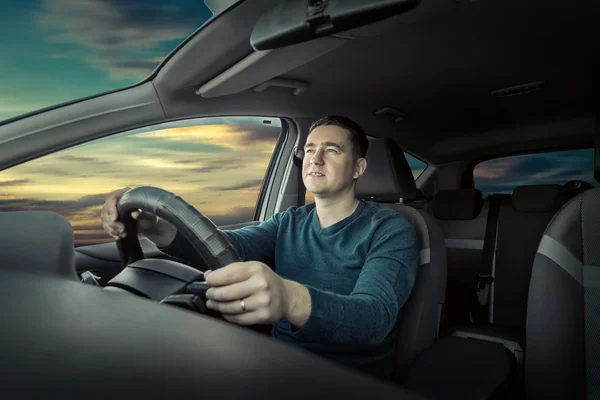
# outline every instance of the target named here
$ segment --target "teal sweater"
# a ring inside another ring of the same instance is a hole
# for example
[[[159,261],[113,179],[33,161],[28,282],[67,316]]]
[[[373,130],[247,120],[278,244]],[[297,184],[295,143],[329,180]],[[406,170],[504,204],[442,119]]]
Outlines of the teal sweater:
[[[380,377],[388,377],[392,374],[394,361],[393,350],[394,328],[399,314],[413,287],[419,262],[419,247],[415,230],[408,221],[391,210],[377,204],[361,202],[352,215],[327,228],[320,227],[314,203],[300,207],[292,207],[257,225],[229,231],[224,231],[234,244],[243,260],[261,261],[273,268],[281,277],[301,283],[310,291],[312,309],[309,318],[300,329],[291,329],[290,324],[284,320],[274,323],[272,333],[275,338],[301,347],[332,360]],[[167,254],[194,264],[201,264],[193,248],[179,235],[170,246],[163,250]]]

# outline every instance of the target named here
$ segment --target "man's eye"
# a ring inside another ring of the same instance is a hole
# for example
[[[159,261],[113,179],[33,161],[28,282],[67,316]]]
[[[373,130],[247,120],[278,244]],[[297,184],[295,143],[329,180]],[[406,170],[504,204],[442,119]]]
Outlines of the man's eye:
[[[328,149],[329,152],[332,152],[336,154],[338,153],[338,151],[334,149]]]
[[[314,150],[305,150],[305,152],[306,154],[314,152]]]

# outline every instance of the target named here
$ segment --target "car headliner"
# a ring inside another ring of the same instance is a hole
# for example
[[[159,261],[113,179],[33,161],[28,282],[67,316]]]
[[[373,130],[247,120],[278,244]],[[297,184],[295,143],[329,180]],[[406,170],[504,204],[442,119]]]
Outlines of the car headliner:
[[[136,126],[183,118],[223,115],[264,115],[314,119],[325,114],[340,113],[356,119],[372,136],[391,136],[411,153],[434,165],[488,158],[497,155],[548,149],[591,147],[597,131],[596,118],[599,102],[597,95],[600,60],[596,55],[600,26],[594,22],[600,6],[595,0],[570,1],[568,8],[563,2],[543,0],[426,0],[409,12],[378,23],[338,35],[272,51],[254,52],[249,42],[249,36],[258,17],[276,4],[278,0],[247,0],[224,13],[191,37],[160,66],[152,77],[153,88],[140,97],[157,96],[158,101],[147,111],[148,117],[94,127],[95,132],[72,135],[64,140],[54,136],[57,147],[62,147]],[[37,121],[28,123],[18,120],[0,127],[0,142],[50,130],[41,113]],[[521,96],[493,97],[491,91],[536,81],[547,81],[545,89]],[[291,89],[273,86],[259,93],[252,89],[272,78],[287,78],[304,82],[309,87],[302,95],[293,95]],[[384,106],[396,108],[406,115],[405,121],[394,123],[392,117],[374,115],[374,110]],[[106,95],[121,99],[121,110],[135,107],[125,97],[135,97],[133,89]],[[22,154],[12,156],[26,158],[38,152],[26,150],[32,143],[21,143]]]

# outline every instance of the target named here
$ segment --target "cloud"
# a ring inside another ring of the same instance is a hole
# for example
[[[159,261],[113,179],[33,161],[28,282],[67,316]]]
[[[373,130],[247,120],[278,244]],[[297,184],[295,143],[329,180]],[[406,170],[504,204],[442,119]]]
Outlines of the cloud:
[[[76,175],[73,173],[65,169],[53,167],[46,167],[48,168],[43,168],[31,170],[30,173],[37,174],[39,174],[49,176],[64,177]],[[85,177],[85,175],[77,175],[77,176],[81,177]]]
[[[17,199],[0,199],[0,212],[15,211],[40,210],[52,210],[66,217],[80,213],[91,207],[100,207],[104,202],[109,193],[104,194],[100,194],[84,196],[76,200],[40,200],[27,198]]]
[[[475,167],[475,186],[484,193],[511,193],[516,186],[538,184],[557,184],[562,185],[570,180],[584,180],[594,184],[593,173],[593,151],[589,150],[570,151],[519,156],[487,161]]]
[[[106,72],[114,79],[132,78],[143,79],[158,65],[159,57],[165,57],[166,53],[174,48],[175,44],[186,37],[211,16],[210,12],[201,2],[196,6],[192,2],[186,8],[174,6],[168,4],[150,3],[142,1],[98,0],[75,1],[69,0],[43,0],[40,8],[35,15],[37,22],[50,29],[47,40],[54,43],[79,46],[85,48],[88,56],[85,60],[90,64]],[[166,44],[168,49],[160,48]]]
[[[241,151],[251,155],[261,152],[267,151],[271,152],[281,132],[280,128],[256,125],[237,125],[216,124],[212,125],[200,125],[176,127],[171,127],[163,129],[156,129],[146,132],[142,135],[133,136],[132,140],[140,141],[138,146],[151,147],[161,149],[167,144],[169,149],[181,151],[189,151],[214,152]]]
[[[258,188],[263,184],[263,179],[257,179],[248,181],[235,185],[231,186],[226,186],[208,187],[205,189],[215,191],[233,191],[247,189],[251,189]]]
[[[247,145],[254,144],[258,142],[266,142],[270,143],[279,136],[281,132],[281,128],[277,127],[260,125],[230,125],[232,132],[241,133],[240,143],[243,145]]]
[[[60,160],[66,161],[70,161],[81,162],[99,165],[105,165],[110,164],[110,162],[96,158],[91,157],[79,156],[68,155],[64,155],[57,158]]]
[[[36,159],[3,172],[3,180],[13,185],[4,195],[0,190],[0,211],[47,210],[58,212],[70,221],[75,231],[77,243],[99,243],[110,241],[110,237],[106,237],[100,225],[100,212],[107,195],[114,190],[127,186],[134,187],[147,185],[159,187],[176,194],[220,225],[250,221],[255,203],[279,130],[271,127],[265,129],[273,134],[265,133],[263,125],[256,125],[253,130],[251,124],[233,126],[219,125],[204,125],[144,133],[149,139],[127,136],[92,143]],[[218,151],[192,153],[184,151],[194,147]]]
[[[202,162],[203,166],[193,168],[189,170],[190,172],[201,173],[207,173],[214,172],[227,171],[237,169],[244,168],[248,166],[248,160],[242,159],[239,157],[234,158],[230,157],[223,157],[212,160],[208,163],[203,163]],[[184,163],[185,165],[192,164],[186,159]],[[195,160],[195,163],[198,163],[198,160]]]
[[[248,222],[252,221],[254,215],[255,207],[239,207],[228,211],[227,213],[214,215],[205,215],[216,225],[221,227],[223,226],[237,224],[244,222]]]
[[[0,187],[7,187],[23,185],[27,184],[31,182],[30,179],[15,179],[17,180],[4,181],[0,182]]]

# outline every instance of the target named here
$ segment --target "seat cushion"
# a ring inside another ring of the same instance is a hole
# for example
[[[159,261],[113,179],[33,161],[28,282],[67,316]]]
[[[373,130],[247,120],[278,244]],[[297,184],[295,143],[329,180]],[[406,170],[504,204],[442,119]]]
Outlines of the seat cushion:
[[[472,399],[515,398],[520,391],[517,378],[515,357],[509,350],[500,344],[472,339],[446,336],[440,339],[414,363],[402,385],[430,399],[459,399],[463,400]]]

